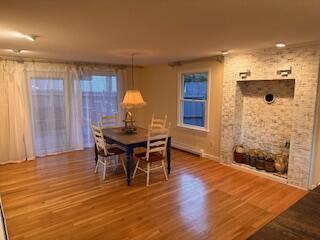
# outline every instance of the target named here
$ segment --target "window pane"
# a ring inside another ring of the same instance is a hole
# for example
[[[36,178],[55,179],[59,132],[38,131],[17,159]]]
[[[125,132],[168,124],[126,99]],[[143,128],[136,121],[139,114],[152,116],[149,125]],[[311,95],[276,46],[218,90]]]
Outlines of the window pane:
[[[185,99],[197,99],[206,100],[207,98],[207,92],[208,74],[207,72],[204,72],[200,73],[192,73],[184,74],[182,75],[183,79],[183,96],[181,96]]]
[[[182,124],[190,125],[198,127],[206,127],[206,106],[208,87],[208,72],[195,72],[191,73],[182,73],[181,86],[182,90],[181,95],[182,99],[181,101],[182,105],[180,109],[181,109],[181,118]]]
[[[117,77],[112,75],[108,76],[102,75],[92,75],[89,80],[81,80],[82,101],[83,119],[83,133],[85,146],[88,147],[93,145],[93,140],[91,135],[90,122],[91,121],[95,123],[99,123],[99,114],[106,115],[115,115],[118,111],[117,83]]]
[[[187,101],[183,101],[183,124],[194,125],[194,126],[205,127],[205,111],[206,105],[205,107],[205,102],[197,102]]]
[[[67,142],[66,131],[65,108],[64,87],[64,83],[63,79],[45,78],[31,78],[32,111],[33,117],[34,132],[35,148],[36,154],[40,155],[49,153],[58,152],[66,150]]]

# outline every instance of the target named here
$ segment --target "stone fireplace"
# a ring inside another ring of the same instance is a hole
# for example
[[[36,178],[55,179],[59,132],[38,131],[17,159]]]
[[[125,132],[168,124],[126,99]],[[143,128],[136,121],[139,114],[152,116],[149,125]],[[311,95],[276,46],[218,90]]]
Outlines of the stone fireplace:
[[[287,180],[289,184],[307,188],[309,184],[310,169],[312,158],[313,139],[316,99],[317,93],[319,66],[319,44],[304,46],[299,46],[283,49],[266,49],[247,52],[240,54],[231,54],[225,58],[223,93],[223,99],[220,161],[227,164],[232,164],[233,158],[233,149],[236,144],[242,144],[248,148],[257,148],[275,153],[279,152],[286,141],[290,141],[289,166]],[[274,101],[267,102],[265,98],[266,94],[272,94]]]

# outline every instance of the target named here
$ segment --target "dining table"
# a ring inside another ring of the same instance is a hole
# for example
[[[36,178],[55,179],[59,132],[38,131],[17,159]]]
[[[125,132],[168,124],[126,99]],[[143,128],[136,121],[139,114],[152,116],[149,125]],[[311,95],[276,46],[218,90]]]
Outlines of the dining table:
[[[131,182],[131,174],[132,170],[133,158],[134,149],[140,147],[146,147],[148,139],[148,130],[140,127],[136,127],[136,131],[132,133],[126,133],[122,127],[117,127],[113,128],[104,128],[103,133],[107,143],[111,144],[115,144],[119,146],[124,148],[126,153],[126,161],[127,181],[127,185],[130,186]],[[170,153],[171,145],[171,136],[169,136],[168,139],[166,153],[167,169],[167,173],[170,174],[171,168],[171,151]],[[95,161],[99,160],[98,159],[98,151],[95,145]]]

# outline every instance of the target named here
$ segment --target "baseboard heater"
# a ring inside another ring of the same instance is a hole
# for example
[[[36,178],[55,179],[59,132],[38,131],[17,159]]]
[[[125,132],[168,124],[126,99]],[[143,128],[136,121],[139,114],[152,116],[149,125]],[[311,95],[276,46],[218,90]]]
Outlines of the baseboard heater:
[[[174,148],[190,153],[197,155],[202,156],[203,152],[203,151],[200,150],[202,149],[196,149],[187,145],[175,142],[174,143],[173,141],[171,146]]]

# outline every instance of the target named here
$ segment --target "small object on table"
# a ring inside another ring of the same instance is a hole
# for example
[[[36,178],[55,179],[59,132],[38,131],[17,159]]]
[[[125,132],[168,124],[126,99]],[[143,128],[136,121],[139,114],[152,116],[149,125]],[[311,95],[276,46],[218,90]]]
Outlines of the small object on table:
[[[136,128],[134,125],[135,121],[134,119],[133,121],[133,117],[131,112],[129,111],[127,111],[125,117],[126,118],[122,121],[126,124],[125,125],[123,128],[123,131],[130,134],[131,133],[135,133],[137,129]]]

